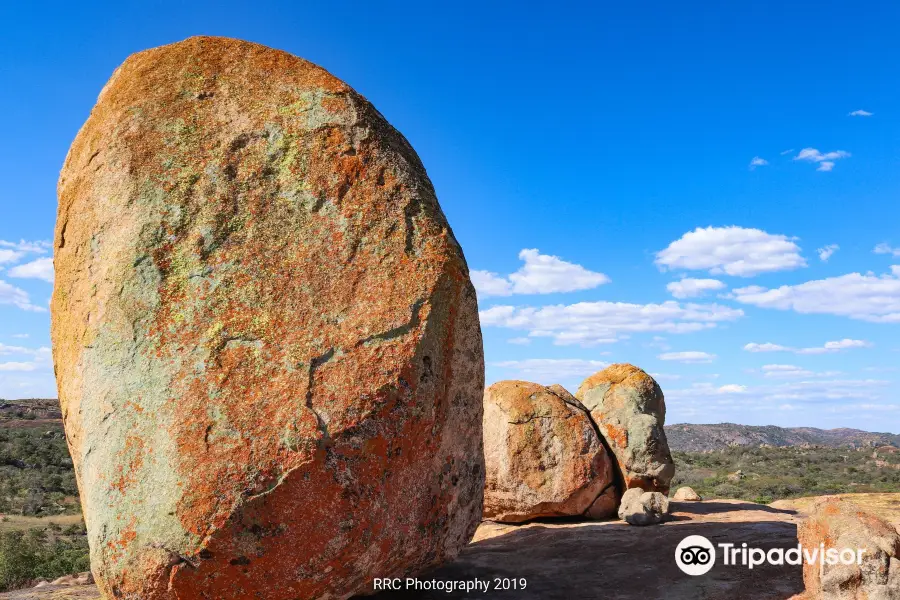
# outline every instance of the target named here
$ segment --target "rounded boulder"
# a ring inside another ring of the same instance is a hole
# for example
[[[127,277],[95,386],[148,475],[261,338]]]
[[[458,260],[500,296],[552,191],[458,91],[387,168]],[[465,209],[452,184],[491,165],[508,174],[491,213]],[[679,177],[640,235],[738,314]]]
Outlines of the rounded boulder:
[[[320,67],[289,54],[237,39],[199,37],[132,55],[115,71],[69,151],[59,182],[52,331],[60,400],[87,526],[93,572],[105,598],[259,599],[345,598],[367,590],[374,577],[401,577],[453,557],[471,538],[481,517],[484,473],[481,439],[484,362],[475,293],[465,262],[423,166],[410,144],[362,96]]]
[[[675,467],[668,445],[664,429],[665,415],[665,403],[662,390],[654,379],[641,369],[629,364],[615,364],[587,378],[575,395],[589,411],[615,457],[625,490],[635,488],[668,494]]]
[[[549,387],[522,381],[502,381],[489,386],[484,394],[484,446],[486,466],[486,481],[483,518],[496,521],[518,523],[542,517],[582,516],[599,519],[615,515],[616,491],[611,460],[585,408],[569,393],[559,385]]]

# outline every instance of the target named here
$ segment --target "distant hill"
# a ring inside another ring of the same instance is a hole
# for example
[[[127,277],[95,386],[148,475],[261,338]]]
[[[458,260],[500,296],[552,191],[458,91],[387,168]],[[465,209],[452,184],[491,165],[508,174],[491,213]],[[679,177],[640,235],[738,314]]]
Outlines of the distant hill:
[[[62,426],[62,417],[58,399],[40,399],[6,400],[0,399],[0,429],[5,428],[13,429],[17,428],[44,427],[48,425]]]
[[[811,445],[836,448],[841,447],[872,447],[888,445],[900,446],[900,435],[888,433],[873,433],[855,429],[845,428],[826,430],[814,428],[785,428],[774,426],[751,426],[728,423],[715,424],[677,424],[666,426],[665,429],[670,448],[674,451],[691,452],[718,450],[732,446],[767,446],[780,447]]]

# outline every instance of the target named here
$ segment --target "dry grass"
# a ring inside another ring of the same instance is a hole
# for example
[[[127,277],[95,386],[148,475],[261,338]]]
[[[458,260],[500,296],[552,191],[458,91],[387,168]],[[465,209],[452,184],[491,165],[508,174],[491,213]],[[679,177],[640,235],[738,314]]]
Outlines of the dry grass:
[[[835,496],[854,503],[864,510],[868,511],[881,517],[895,525],[900,525],[900,492],[896,493],[875,493],[839,494]],[[812,510],[813,502],[822,497],[805,497],[788,500],[780,500],[769,504],[774,508],[795,510],[806,515]]]
[[[50,517],[35,517],[15,515],[3,515],[0,519],[0,531],[6,531],[25,530],[35,528],[43,528],[48,526],[52,523],[58,524],[64,528],[74,524],[80,524],[82,518],[80,514],[74,515],[62,515]]]

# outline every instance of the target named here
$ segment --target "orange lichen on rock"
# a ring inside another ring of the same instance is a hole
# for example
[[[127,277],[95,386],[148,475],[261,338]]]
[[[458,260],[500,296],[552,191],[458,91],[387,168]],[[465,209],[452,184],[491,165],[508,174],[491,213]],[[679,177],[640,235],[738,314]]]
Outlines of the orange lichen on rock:
[[[559,385],[549,387],[522,381],[500,381],[488,387],[484,395],[484,437],[486,472],[484,515],[486,519],[505,522],[522,522],[541,517],[570,516],[585,516],[598,519],[609,517],[615,513],[617,494],[611,459],[586,409],[572,395]]]
[[[580,386],[576,396],[588,410],[615,457],[623,490],[640,488],[646,491],[667,494],[675,469],[664,430],[665,412],[665,403],[662,391],[654,379],[644,371],[630,364],[623,363],[612,365],[588,377]]]
[[[88,526],[93,568],[100,588],[109,598],[249,598],[346,597],[366,589],[373,576],[402,576],[450,558],[470,539],[481,516],[484,473],[481,439],[484,366],[475,295],[462,252],[447,223],[421,162],[407,141],[359,94],[319,67],[283,52],[232,39],[200,37],[132,55],[113,75],[69,152],[59,183],[52,332],[61,403]]]
[[[798,528],[798,541],[808,552],[824,550],[834,552],[839,559],[841,551],[854,558],[848,561],[823,561],[821,556],[814,562],[804,562],[803,576],[807,597],[828,600],[865,600],[877,598],[900,598],[900,533],[891,524],[875,515],[862,510],[851,501],[836,497],[826,496],[815,501],[812,513]]]

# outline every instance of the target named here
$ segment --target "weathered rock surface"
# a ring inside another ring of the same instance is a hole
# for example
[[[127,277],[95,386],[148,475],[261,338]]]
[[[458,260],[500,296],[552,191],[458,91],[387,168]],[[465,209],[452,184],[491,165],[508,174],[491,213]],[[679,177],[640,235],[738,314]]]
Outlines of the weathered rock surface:
[[[618,511],[619,518],[631,525],[641,526],[661,523],[667,519],[669,514],[669,500],[659,492],[645,492],[639,488],[630,488],[623,494]]]
[[[798,520],[792,511],[775,510],[767,506],[732,500],[712,500],[704,502],[671,503],[673,519],[653,528],[633,528],[619,521],[535,522],[520,525],[486,522],[480,526],[471,544],[452,562],[420,575],[419,580],[447,582],[480,579],[495,584],[495,578],[525,580],[526,588],[484,591],[446,590],[382,592],[370,598],[377,600],[501,599],[506,600],[641,600],[664,598],[668,600],[783,600],[803,590],[802,567],[789,565],[763,565],[751,569],[723,565],[720,559],[705,576],[693,577],[680,571],[674,560],[675,547],[687,535],[702,535],[714,540],[740,541],[763,549],[796,547],[796,529]],[[95,589],[86,587],[55,592],[35,590],[0,595],[1,600],[100,600]]]
[[[568,516],[586,516],[599,519],[615,515],[616,493],[611,460],[587,412],[580,402],[560,386],[545,387],[538,384],[521,381],[500,381],[488,387],[484,394],[484,446],[486,470],[486,482],[484,500],[484,518],[504,522],[521,522],[541,517]]]
[[[693,488],[686,486],[679,488],[675,493],[672,499],[674,501],[702,501],[703,499]]]
[[[625,489],[636,488],[668,494],[670,483],[675,471],[674,463],[669,450],[664,429],[665,413],[665,403],[662,391],[654,379],[642,370],[629,364],[615,364],[585,379],[575,395],[590,412],[593,419],[615,456]]]
[[[52,338],[65,426],[81,492],[95,577],[106,598],[342,598],[369,587],[373,576],[399,576],[452,558],[470,539],[481,517],[483,481],[482,433],[483,357],[475,294],[462,253],[446,221],[421,162],[406,140],[360,95],[321,68],[289,54],[234,39],[200,37],[133,55],[114,73],[69,152],[61,175],[55,242],[56,281],[52,305]]]
[[[823,544],[826,549],[846,550],[854,554],[860,549],[865,549],[861,564],[804,564],[803,574],[807,597],[825,600],[886,600],[900,598],[900,535],[893,525],[878,517],[862,510],[851,502],[837,498],[827,497],[816,503],[813,513],[798,528],[798,539],[804,548],[813,549]]]

